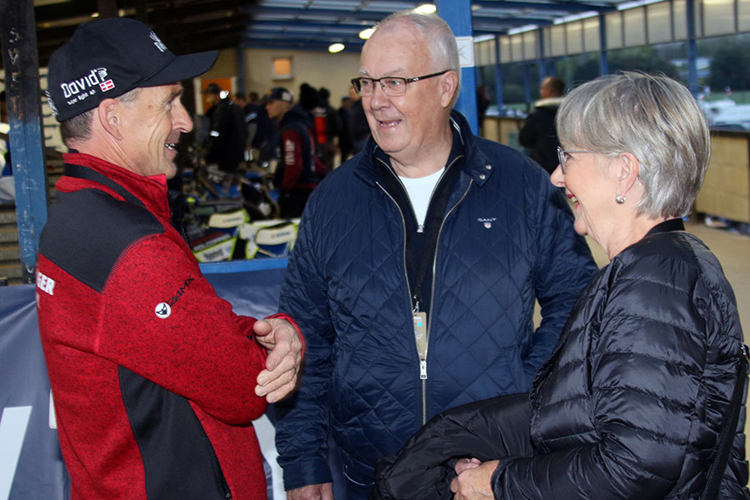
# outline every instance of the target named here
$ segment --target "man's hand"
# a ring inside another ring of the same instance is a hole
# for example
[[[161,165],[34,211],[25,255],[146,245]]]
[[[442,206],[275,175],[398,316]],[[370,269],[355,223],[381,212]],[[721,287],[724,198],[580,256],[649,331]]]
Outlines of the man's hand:
[[[333,500],[332,483],[320,484],[310,485],[288,491],[287,492],[287,500]]]
[[[497,460],[483,463],[476,458],[468,459],[460,459],[456,464],[455,469],[458,475],[451,483],[450,488],[455,495],[453,500],[480,500],[490,498],[494,498],[491,482],[491,478],[499,463]]]
[[[279,318],[271,318],[254,323],[253,330],[256,341],[269,352],[266,362],[266,367],[257,377],[258,384],[255,389],[256,394],[261,397],[265,397],[270,404],[282,399],[286,396],[295,388],[300,367],[302,344],[294,327],[286,320]]]

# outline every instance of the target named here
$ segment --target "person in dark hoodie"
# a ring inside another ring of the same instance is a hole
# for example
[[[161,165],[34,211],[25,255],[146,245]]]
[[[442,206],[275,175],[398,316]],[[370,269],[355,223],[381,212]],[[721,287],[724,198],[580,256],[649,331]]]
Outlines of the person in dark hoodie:
[[[529,156],[536,161],[551,174],[558,166],[557,149],[559,142],[555,126],[555,117],[565,91],[565,83],[561,78],[549,77],[543,81],[540,91],[540,100],[536,102],[534,111],[530,113],[519,135],[519,143],[530,150]]]
[[[292,93],[282,87],[275,87],[271,92],[266,105],[269,119],[279,121],[279,141],[280,155],[275,174],[275,184],[280,190],[279,204],[281,218],[300,217],[309,196],[324,173],[322,169],[317,168],[314,144],[308,113],[299,105],[293,105]]]
[[[206,95],[211,107],[205,112],[210,121],[210,130],[206,142],[207,151],[205,160],[207,164],[215,164],[223,172],[228,181],[236,181],[239,176],[238,172],[239,166],[245,159],[245,152],[248,134],[245,124],[244,111],[230,99],[221,97],[222,89],[217,83],[209,83],[202,92]]]

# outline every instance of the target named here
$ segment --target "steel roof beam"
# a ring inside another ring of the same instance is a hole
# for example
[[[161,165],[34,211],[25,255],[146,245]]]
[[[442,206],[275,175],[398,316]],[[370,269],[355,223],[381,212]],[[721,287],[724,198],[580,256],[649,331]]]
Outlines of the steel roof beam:
[[[316,51],[316,52],[327,51],[330,44],[329,42],[287,42],[275,40],[246,40],[241,43],[240,48],[251,48],[274,49],[293,50]],[[352,52],[357,53],[361,52],[362,44],[353,44],[345,43],[345,49],[341,52]]]
[[[372,24],[338,23],[325,23],[302,21],[298,21],[291,23],[287,21],[275,21],[254,19],[247,22],[247,27],[251,29],[255,27],[262,29],[273,29],[273,27],[284,28],[307,29],[346,29],[354,31],[358,33],[364,29],[372,26]]]
[[[366,21],[373,23],[381,21],[389,12],[361,10],[355,11],[337,9],[319,8],[307,8],[303,9],[295,8],[254,6],[242,6],[242,11],[251,15],[262,14],[273,14],[291,16],[295,17],[295,23],[298,17],[306,17],[339,18],[354,19]]]
[[[598,12],[612,12],[617,10],[615,6],[611,5],[594,4],[575,2],[529,2],[498,0],[473,0],[471,6],[479,6],[484,8],[522,10],[552,11],[575,12],[595,11]],[[481,10],[473,11],[475,18]]]

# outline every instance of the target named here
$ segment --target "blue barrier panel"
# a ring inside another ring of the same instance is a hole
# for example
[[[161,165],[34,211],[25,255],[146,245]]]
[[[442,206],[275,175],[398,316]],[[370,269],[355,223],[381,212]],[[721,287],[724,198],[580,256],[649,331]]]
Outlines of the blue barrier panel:
[[[50,428],[49,421],[50,390],[38,329],[35,304],[35,285],[0,287],[0,410],[2,414],[0,418],[0,500],[18,500],[25,499],[54,500],[67,498],[67,478],[61,456],[56,431]]]
[[[218,295],[231,303],[236,314],[261,318],[277,313],[280,291],[286,269],[286,259],[269,259],[258,262],[273,263],[262,266],[256,266],[255,270],[249,267],[240,265],[234,265],[234,262],[211,264],[202,264],[201,269],[208,281],[212,284]],[[277,260],[282,262],[273,262]]]

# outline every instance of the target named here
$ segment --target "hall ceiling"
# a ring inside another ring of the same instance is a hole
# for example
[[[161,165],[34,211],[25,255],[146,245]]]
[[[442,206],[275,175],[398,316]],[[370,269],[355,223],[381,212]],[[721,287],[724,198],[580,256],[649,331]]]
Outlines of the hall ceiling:
[[[33,0],[40,65],[45,66],[51,53],[70,38],[76,26],[97,17],[126,16],[146,21],[175,53],[186,53],[214,49],[239,48],[270,48],[324,50],[333,42],[342,42],[348,51],[359,51],[364,41],[358,37],[358,33],[393,12],[416,7],[424,2],[404,0],[91,0]],[[507,34],[509,30],[529,25],[550,25],[557,19],[585,12],[611,12],[624,0],[566,1],[525,1],[473,0],[472,4],[474,36]]]

